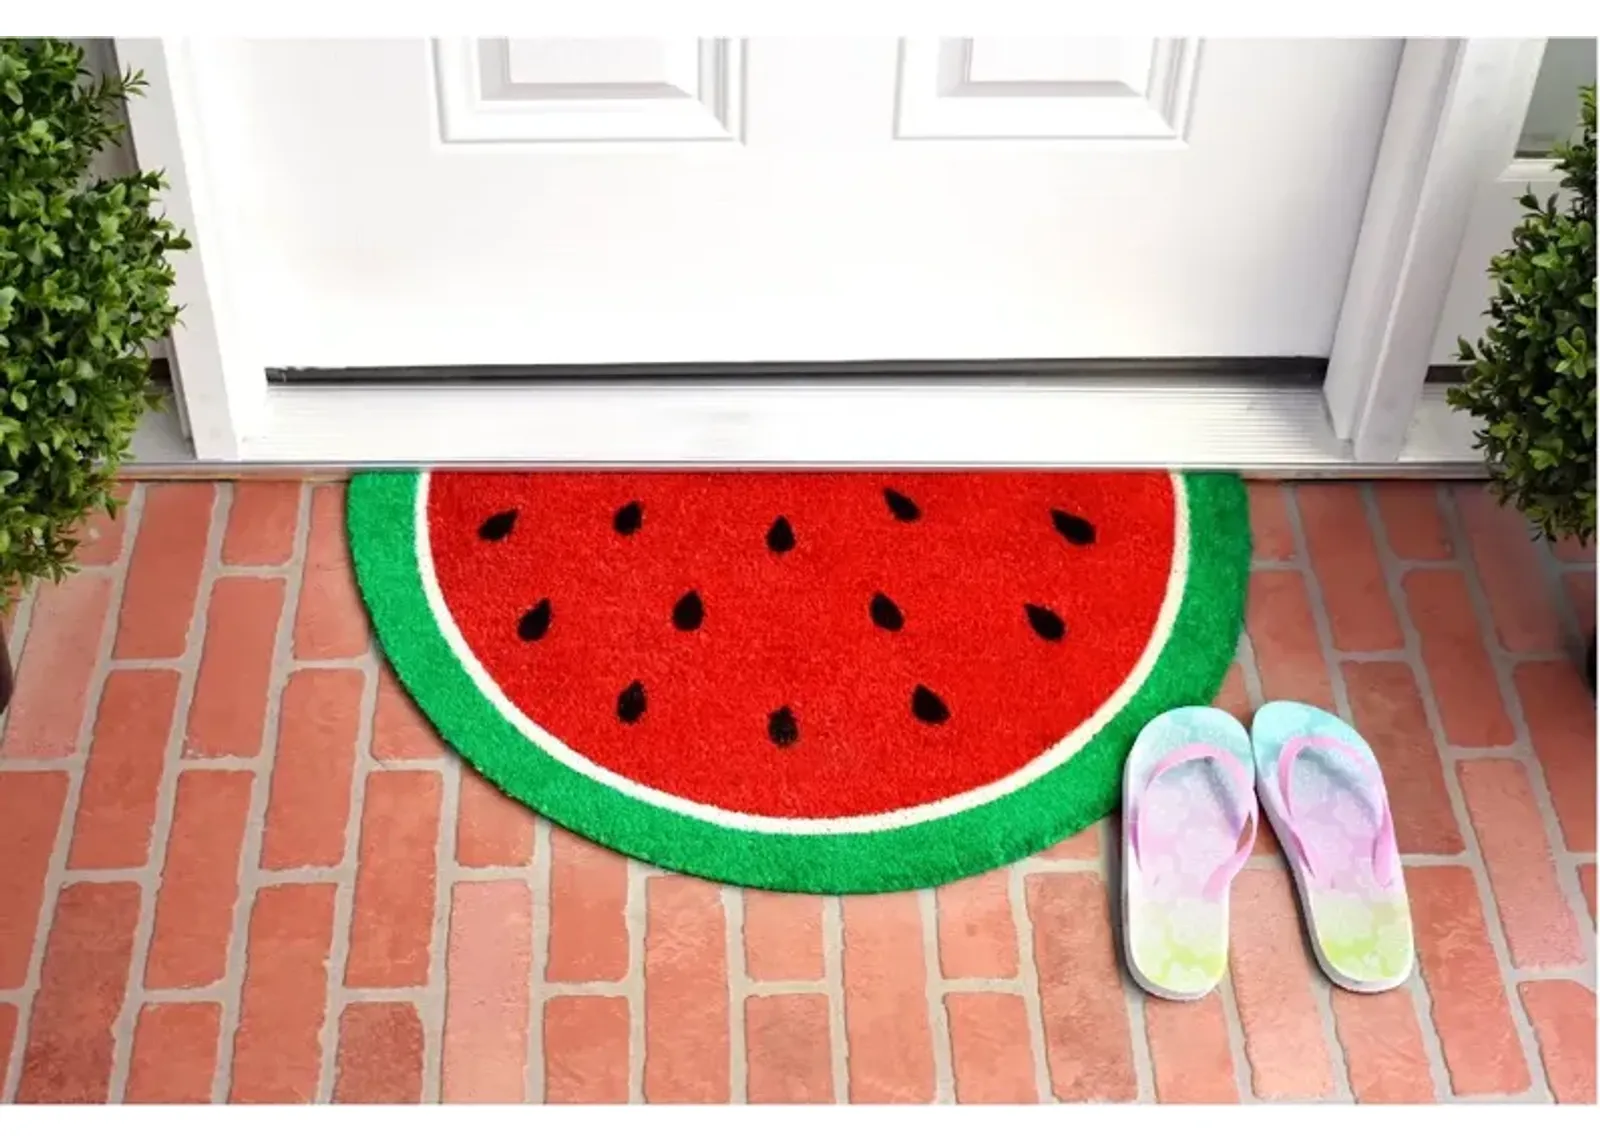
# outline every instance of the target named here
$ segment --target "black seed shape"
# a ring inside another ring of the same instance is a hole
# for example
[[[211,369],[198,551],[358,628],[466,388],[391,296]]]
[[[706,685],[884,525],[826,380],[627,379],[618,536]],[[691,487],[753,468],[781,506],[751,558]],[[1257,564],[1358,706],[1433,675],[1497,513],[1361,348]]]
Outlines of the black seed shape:
[[[505,539],[511,532],[518,516],[516,508],[489,516],[480,526],[478,533],[480,539],[493,542]]]
[[[617,705],[617,716],[624,724],[634,724],[645,714],[647,704],[645,691],[642,682],[635,680],[619,694]]]
[[[777,746],[781,748],[790,746],[798,740],[799,734],[798,724],[790,708],[785,706],[769,714],[768,727],[768,738]]]
[[[795,548],[796,540],[792,527],[784,516],[780,515],[772,524],[766,536],[766,543],[770,551],[779,554],[785,553]]]
[[[519,620],[517,630],[519,637],[524,641],[535,641],[540,639],[547,633],[552,617],[551,603],[547,597],[525,612]]]
[[[701,626],[704,611],[701,598],[696,591],[691,590],[680,598],[673,608],[672,617],[673,624],[678,630],[686,632],[696,630]]]
[[[1052,509],[1051,514],[1055,529],[1070,543],[1079,546],[1091,544],[1095,541],[1096,533],[1094,525],[1085,519],[1060,509]]]
[[[903,615],[895,603],[884,594],[876,593],[870,602],[869,611],[874,624],[882,629],[893,632],[900,631],[904,624]]]
[[[884,497],[889,510],[896,519],[903,522],[913,522],[919,519],[921,515],[920,508],[907,496],[891,488],[884,488]]]
[[[638,530],[642,522],[642,505],[637,501],[631,501],[615,512],[613,523],[614,528],[617,533],[625,536],[630,535]]]
[[[1050,608],[1029,603],[1025,607],[1028,620],[1034,631],[1043,639],[1054,642],[1062,639],[1066,631],[1064,621]]]
[[[914,690],[911,705],[914,716],[920,721],[930,724],[939,724],[945,722],[949,716],[948,709],[940,697],[920,683]]]

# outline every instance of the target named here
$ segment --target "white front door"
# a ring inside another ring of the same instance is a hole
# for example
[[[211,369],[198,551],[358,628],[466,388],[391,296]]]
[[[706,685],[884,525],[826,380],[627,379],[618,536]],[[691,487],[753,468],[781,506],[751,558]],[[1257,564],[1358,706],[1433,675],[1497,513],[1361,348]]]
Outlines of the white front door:
[[[1329,352],[1402,46],[1399,40],[1096,40],[1034,39],[530,39],[205,42],[192,50],[187,98],[214,209],[206,242],[219,243],[231,272],[232,315],[266,367],[1067,358],[1325,357]]]

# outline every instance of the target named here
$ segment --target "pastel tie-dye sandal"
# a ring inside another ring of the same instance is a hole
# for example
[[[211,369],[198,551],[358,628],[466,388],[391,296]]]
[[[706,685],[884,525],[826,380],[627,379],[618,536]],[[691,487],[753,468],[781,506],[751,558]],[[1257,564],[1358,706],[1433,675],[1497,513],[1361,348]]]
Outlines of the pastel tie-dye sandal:
[[[1324,972],[1338,985],[1355,992],[1377,992],[1395,988],[1409,977],[1415,961],[1413,930],[1391,812],[1382,772],[1369,745],[1352,727],[1325,711],[1300,703],[1273,701],[1256,712],[1251,730],[1260,799],[1293,871],[1315,954]]]
[[[1243,727],[1227,713],[1207,706],[1168,711],[1147,725],[1136,739],[1125,768],[1123,802],[1123,929],[1129,972],[1146,992],[1172,1000],[1201,999],[1219,983],[1228,965],[1229,886],[1252,850],[1257,826],[1257,805],[1253,771],[1241,759],[1250,756],[1250,741]]]

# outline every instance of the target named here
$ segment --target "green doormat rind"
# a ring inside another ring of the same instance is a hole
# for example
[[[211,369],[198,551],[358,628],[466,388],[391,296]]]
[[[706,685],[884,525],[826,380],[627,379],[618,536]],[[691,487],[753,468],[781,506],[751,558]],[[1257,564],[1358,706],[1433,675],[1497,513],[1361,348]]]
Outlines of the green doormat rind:
[[[773,890],[838,894],[887,892],[941,884],[1011,863],[1053,845],[1107,815],[1118,803],[1123,762],[1139,730],[1158,714],[1175,707],[1210,703],[1233,659],[1242,623],[1251,547],[1247,499],[1243,483],[1231,474],[1185,474],[1190,559],[1184,594],[1169,637],[1143,686],[1074,757],[1031,783],[983,804],[918,824],[866,833],[804,834],[758,832],[721,826],[632,798],[559,762],[503,718],[458,661],[432,616],[417,561],[416,498],[421,481],[416,472],[379,472],[356,475],[349,489],[348,526],[357,577],[382,647],[395,673],[445,740],[502,791],[571,831],[657,866],[713,880]]]

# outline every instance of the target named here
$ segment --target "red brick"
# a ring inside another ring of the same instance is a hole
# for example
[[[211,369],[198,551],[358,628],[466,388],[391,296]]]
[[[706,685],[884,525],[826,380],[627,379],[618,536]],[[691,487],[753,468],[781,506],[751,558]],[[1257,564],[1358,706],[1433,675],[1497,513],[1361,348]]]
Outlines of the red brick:
[[[1484,644],[1463,574],[1455,569],[1420,569],[1406,573],[1403,583],[1407,607],[1420,636],[1422,659],[1431,680],[1446,739],[1453,745],[1467,747],[1505,746],[1513,742],[1516,734],[1505,708],[1494,669]]]
[[[546,979],[553,981],[621,981],[628,971],[629,955],[626,916],[628,889],[627,858],[559,828],[551,828],[550,929]]]
[[[1584,635],[1592,635],[1596,628],[1596,573],[1592,569],[1563,572],[1562,580],[1580,630]]]
[[[130,883],[77,883],[62,888],[49,932],[40,985],[34,1001],[16,1099],[17,1103],[102,1103],[108,1100],[114,1048],[114,1026],[124,1001],[140,904],[140,887]]]
[[[277,631],[285,595],[284,580],[226,576],[215,581],[207,612],[207,625],[200,668],[187,726],[184,752],[185,758],[252,757],[261,752]]]
[[[1513,1024],[1505,989],[1489,938],[1472,872],[1460,866],[1413,867],[1405,871],[1416,936],[1418,961],[1431,998],[1431,1016],[1440,1038],[1453,1092],[1458,1095],[1515,1094],[1527,1089],[1531,1080]]]
[[[525,867],[532,859],[534,844],[534,817],[528,808],[506,796],[474,769],[463,764],[461,770],[456,841],[456,862],[465,867]]]
[[[234,1038],[231,1103],[311,1103],[317,1096],[321,1064],[321,1033],[326,1013],[328,959],[332,942],[336,886],[327,883],[266,886],[257,891],[249,925],[247,965],[240,1001],[240,1023]]]
[[[1596,849],[1596,703],[1578,669],[1567,662],[1524,663],[1515,668],[1514,681],[1528,725],[1531,741],[1542,768],[1568,851],[1591,853]]]
[[[1542,817],[1522,763],[1510,760],[1473,760],[1460,763],[1459,779],[1487,871],[1513,963],[1518,968],[1557,967],[1582,963],[1583,953],[1576,921],[1559,884]]]
[[[1557,1103],[1593,1105],[1596,1101],[1596,1021],[1594,992],[1576,981],[1560,980],[1527,981],[1518,986],[1521,998],[1537,1037],[1544,1069]]]
[[[1557,559],[1567,563],[1582,563],[1593,564],[1595,560],[1595,549],[1592,543],[1585,544],[1572,537],[1564,537],[1553,544],[1552,549]]]
[[[948,993],[944,998],[949,1026],[956,1101],[965,1104],[1015,1104],[1039,1102],[1024,998],[1010,993]]]
[[[1374,995],[1357,995],[1335,987],[1332,991],[1332,1006],[1338,1034],[1347,1063],[1352,1092],[1359,1103],[1434,1103],[1436,1096],[1411,994],[1402,988]]]
[[[1053,1092],[1058,1099],[1072,1101],[1132,1101],[1136,1095],[1129,1021],[1120,963],[1111,926],[1106,886],[1096,873],[1034,874],[1026,879],[1028,909],[1034,933],[1034,956],[1038,971],[1046,1054]]]
[[[1384,574],[1365,510],[1360,485],[1340,482],[1299,485],[1295,492],[1305,530],[1310,559],[1317,576],[1329,621],[1333,646],[1344,651],[1378,651],[1404,648],[1403,636],[1387,592]]]
[[[117,670],[108,675],[99,706],[79,800],[68,862],[70,869],[138,868],[147,862],[159,788],[181,676],[174,670]]]
[[[144,1004],[138,1016],[124,1101],[128,1103],[161,1104],[205,1104],[210,1103],[219,1048],[221,1008],[216,1002]]]
[[[529,980],[531,957],[531,900],[527,884],[514,881],[458,883],[454,886],[447,957],[446,1002],[442,1060],[442,1095],[445,1102],[520,1103],[525,1099],[530,1001]]]
[[[944,978],[1013,978],[1018,971],[1018,940],[1007,887],[1010,873],[1004,868],[941,886],[936,891],[940,969]]]
[[[1246,869],[1239,874],[1232,891],[1230,970],[1256,1096],[1265,1099],[1310,1099],[1333,1094],[1331,1065],[1312,988],[1314,968],[1302,937],[1299,907],[1286,872],[1281,869]]]
[[[68,775],[63,771],[0,772],[0,989],[17,989],[25,984],[43,899],[45,879],[58,834],[69,785]]]
[[[1278,482],[1247,482],[1254,559],[1282,561],[1294,559],[1296,553],[1296,545],[1288,510],[1288,488]]]
[[[1395,556],[1403,560],[1445,560],[1453,558],[1454,550],[1440,511],[1437,484],[1432,481],[1389,480],[1374,484],[1375,499],[1389,545]]]
[[[9,1067],[17,1030],[19,1014],[16,1005],[0,1002],[0,1091],[4,1091],[9,1075]]]
[[[15,688],[7,715],[0,755],[7,758],[60,759],[72,755],[77,749],[109,605],[112,583],[105,575],[87,572],[70,577],[59,584],[41,583],[35,594],[26,640],[16,661]]]
[[[850,1101],[857,1103],[930,1103],[935,1097],[934,1064],[927,1002],[922,920],[915,893],[874,896],[847,896],[840,900],[843,922],[842,967]]]
[[[241,851],[251,802],[253,775],[247,772],[191,770],[179,775],[174,814],[156,906],[153,934],[145,972],[146,988],[204,987],[220,981],[225,974],[238,890]]]
[[[222,547],[222,562],[232,566],[278,566],[287,563],[292,557],[301,490],[301,483],[288,481],[240,481],[233,484],[233,497]]]
[[[114,651],[115,658],[177,658],[185,652],[205,559],[215,488],[203,481],[147,485],[138,532],[128,569]]]
[[[1310,606],[1305,577],[1299,571],[1258,571],[1251,573],[1247,605],[1247,628],[1260,677],[1264,701],[1295,700],[1330,710],[1334,703],[1327,665],[1322,654]]]
[[[1219,992],[1214,991],[1196,1002],[1174,1002],[1147,995],[1144,1002],[1145,1023],[1154,1074],[1156,1097],[1161,1103],[1207,1104],[1238,1103],[1239,1097],[1228,1037],[1226,1017]]]
[[[1446,787],[1444,768],[1426,718],[1416,680],[1408,664],[1395,662],[1346,662],[1342,667],[1354,724],[1371,747],[1384,776],[1399,847],[1403,853],[1453,854],[1463,852],[1464,845]]]
[[[441,758],[447,749],[433,728],[401,685],[388,664],[383,662],[380,667],[372,736],[373,757],[380,761],[409,761]]]
[[[729,1007],[726,953],[726,924],[718,885],[684,877],[658,876],[647,881],[647,918],[645,942],[645,1100],[652,1103],[721,1103],[729,1100]]]
[[[291,674],[282,693],[279,731],[261,854],[261,867],[271,869],[337,865],[344,857],[363,678],[357,670],[303,669]]]
[[[345,486],[321,483],[312,489],[310,532],[293,641],[295,658],[302,660],[345,658],[361,655],[367,648],[369,635],[366,615],[355,581],[345,531]]]
[[[424,1035],[421,1021],[414,1004],[398,1002],[369,1002],[348,1004],[340,1015],[334,1102],[344,1104],[418,1104],[422,1098]]]
[[[127,517],[127,501],[132,496],[133,485],[120,481],[113,494],[118,504],[114,515],[103,511],[96,511],[87,518],[78,532],[79,544],[75,552],[75,559],[81,567],[105,566],[115,563],[121,556]]]
[[[432,771],[376,771],[367,775],[345,983],[347,987],[386,988],[428,984],[437,874],[437,857],[442,779]]]
[[[825,971],[822,935],[822,899],[800,894],[775,893],[748,889],[744,891],[743,935],[747,977],[756,981],[821,981]]]
[[[1459,487],[1455,493],[1467,534],[1474,564],[1489,602],[1498,639],[1511,652],[1559,651],[1563,644],[1559,619],[1539,562],[1539,556],[1527,522],[1511,508],[1498,506],[1483,486]]]
[[[630,1025],[629,1003],[625,997],[601,996],[552,996],[545,1004],[543,1036],[546,1104],[620,1104],[628,1102],[630,1067],[629,1031]]]
[[[1592,862],[1579,864],[1577,871],[1580,883],[1591,917],[1591,924],[1596,921],[1596,865]]]
[[[831,1103],[834,1098],[832,1076],[828,1000],[818,993],[747,997],[745,1008],[747,1071],[747,1102],[754,1104],[792,1104]]]

